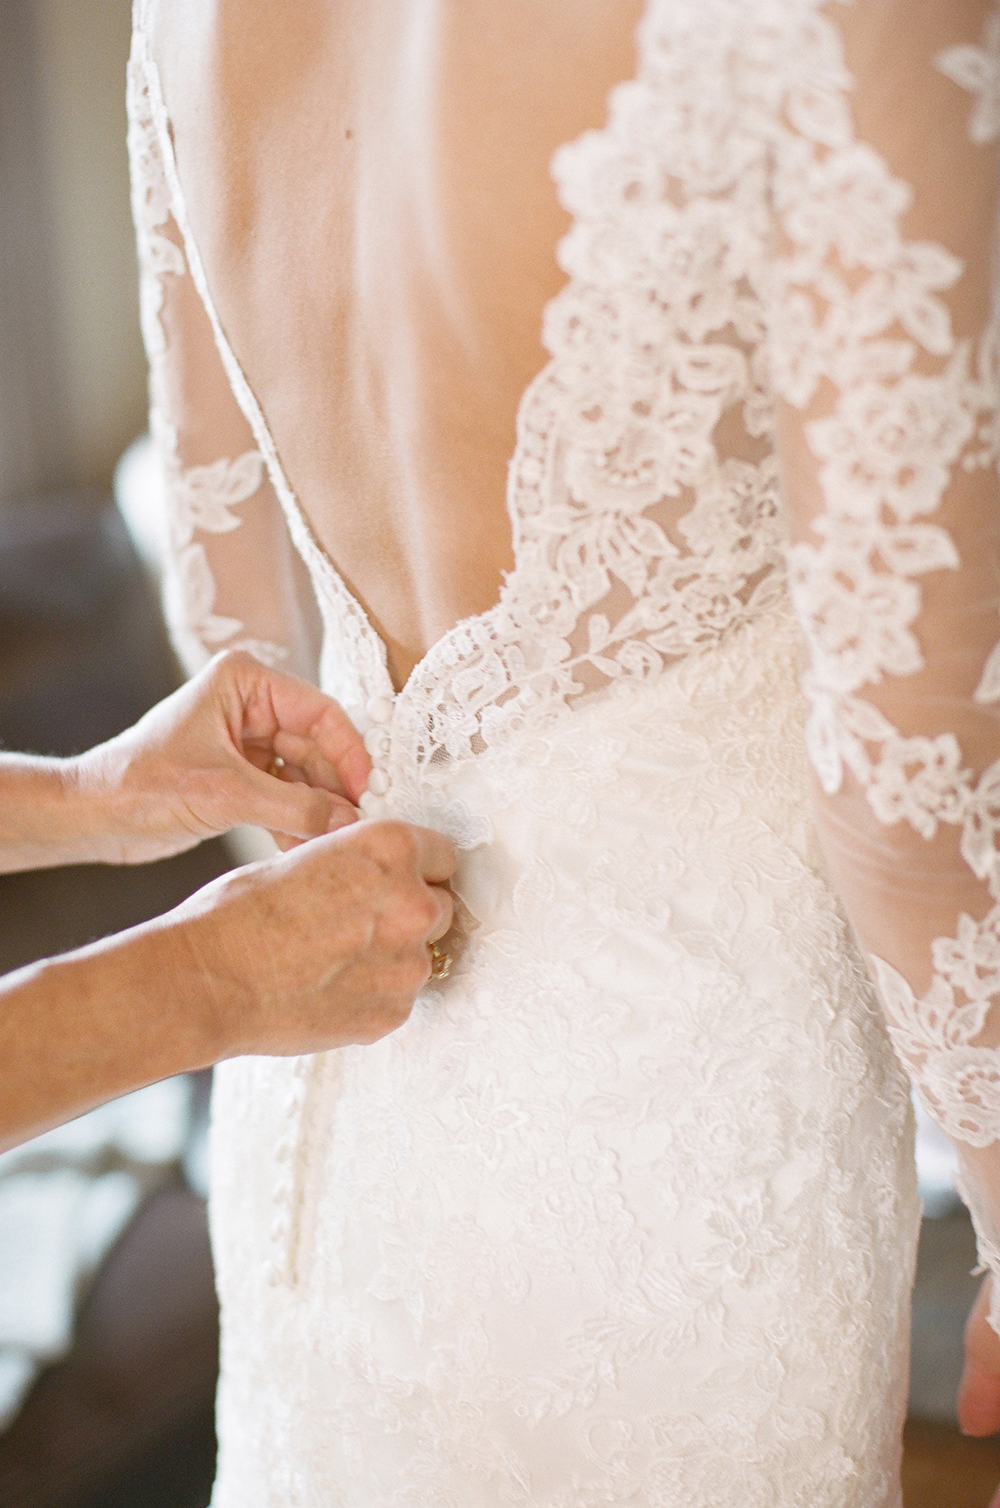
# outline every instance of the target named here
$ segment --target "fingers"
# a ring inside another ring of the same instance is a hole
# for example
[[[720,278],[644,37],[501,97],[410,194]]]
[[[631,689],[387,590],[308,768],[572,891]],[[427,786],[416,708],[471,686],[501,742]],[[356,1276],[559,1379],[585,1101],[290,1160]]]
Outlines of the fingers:
[[[454,843],[444,835],[432,829],[406,824],[400,824],[414,845],[413,857],[418,871],[422,878],[430,884],[439,885],[449,880],[454,873],[457,863],[457,855]]]
[[[428,886],[428,890],[438,906],[438,914],[427,934],[426,940],[430,942],[436,942],[450,930],[454,919],[454,901],[450,892],[438,886]]]
[[[958,1397],[958,1419],[963,1432],[976,1436],[990,1435],[1000,1430],[1000,1338],[989,1323],[991,1280],[988,1276],[982,1284],[966,1326],[965,1337],[966,1361]]]
[[[972,1358],[967,1357],[960,1386],[957,1411],[960,1428],[964,1434],[979,1437],[989,1436],[1000,1430],[1000,1377]]]
[[[454,901],[444,883],[454,872],[458,858],[452,841],[436,831],[397,821],[363,822],[342,840],[366,853],[382,871],[380,915],[382,933],[390,947],[422,946],[445,935],[453,923]]]
[[[346,788],[335,767],[309,738],[279,730],[274,737],[270,752],[280,758],[285,768],[282,778],[294,780],[341,794],[345,794]]]
[[[290,782],[246,764],[228,775],[227,809],[238,814],[237,821],[265,828],[274,833],[280,847],[287,846],[281,839],[305,840],[315,838],[356,822],[359,814],[346,798],[309,785]]]
[[[356,804],[365,788],[371,769],[371,761],[358,731],[338,703],[323,697],[323,704],[314,720],[303,729],[293,725],[290,718],[284,718],[274,736],[274,750],[287,762],[300,768],[311,784],[343,789]],[[276,714],[282,718],[286,708],[279,697]]]
[[[389,947],[418,951],[422,985],[431,973],[428,945],[441,939],[451,928],[454,918],[454,900],[448,889],[441,883],[427,882],[430,874],[451,875],[455,866],[455,851],[451,842],[435,832],[402,824],[385,824],[393,830],[389,836],[402,844],[404,852],[401,864],[387,871],[386,877],[392,886],[388,905],[382,915],[379,933]]]
[[[356,803],[364,789],[372,766],[360,735],[338,703],[301,679],[263,666],[249,655],[238,651],[221,656],[211,667],[217,690],[226,704],[228,719],[235,743],[249,754],[254,747],[272,750],[304,770],[314,784],[341,789]]]
[[[447,881],[455,871],[457,859],[454,843],[442,834],[430,829],[403,822],[391,821],[370,821],[364,825],[365,841],[372,856],[384,870],[392,871],[398,868],[414,870],[427,882],[437,884]]]
[[[278,829],[267,829],[280,852],[286,852],[316,838],[335,833],[342,828],[358,824],[359,812],[344,798],[332,797],[330,810],[325,829],[320,832],[308,834],[304,836],[293,836]]]

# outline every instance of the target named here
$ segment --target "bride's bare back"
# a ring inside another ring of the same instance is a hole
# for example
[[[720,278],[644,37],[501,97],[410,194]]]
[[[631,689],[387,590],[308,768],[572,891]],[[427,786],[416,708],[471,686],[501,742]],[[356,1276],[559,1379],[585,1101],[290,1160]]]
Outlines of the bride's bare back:
[[[362,7],[347,0],[161,0],[156,31],[164,87],[191,224],[221,323],[267,419],[289,480],[319,539],[382,633],[398,685],[432,642],[458,620],[491,607],[512,557],[505,487],[519,399],[545,358],[539,335],[544,306],[564,281],[553,252],[569,221],[557,202],[548,167],[556,147],[604,121],[608,90],[634,72],[634,29],[642,8],[637,0],[537,5],[537,0],[373,0]],[[189,404],[206,408],[193,373]]]

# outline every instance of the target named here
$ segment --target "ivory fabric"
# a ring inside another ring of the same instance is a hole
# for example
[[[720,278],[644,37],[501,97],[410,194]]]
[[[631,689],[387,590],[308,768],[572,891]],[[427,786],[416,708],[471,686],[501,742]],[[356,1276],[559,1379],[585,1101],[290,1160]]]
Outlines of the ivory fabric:
[[[568,282],[545,313],[548,364],[523,395],[508,490],[515,563],[496,606],[445,633],[395,694],[381,640],[323,549],[286,477],[267,421],[222,328],[189,219],[141,3],[130,77],[130,130],[155,426],[172,501],[174,624],[193,658],[238,642],[272,663],[306,663],[288,541],[305,564],[322,621],[319,679],[358,719],[377,763],[365,810],[441,827],[460,844],[458,964],[448,982],[427,987],[406,1027],[378,1046],[294,1061],[244,1060],[221,1069],[215,1105],[213,1223],[225,1322],[218,1508],[448,1505],[895,1508],[907,1365],[907,1307],[918,1221],[904,1061],[928,1108],[960,1148],[985,1261],[998,1268],[1000,1094],[995,1003],[1000,986],[997,508],[1000,371],[994,285],[1000,107],[1000,13],[979,1],[649,0],[640,32],[637,76],[611,93],[606,125],[559,150],[552,171],[574,225],[558,251]],[[173,407],[164,300],[191,282],[214,326],[220,381],[244,416],[246,448],[194,466]]]

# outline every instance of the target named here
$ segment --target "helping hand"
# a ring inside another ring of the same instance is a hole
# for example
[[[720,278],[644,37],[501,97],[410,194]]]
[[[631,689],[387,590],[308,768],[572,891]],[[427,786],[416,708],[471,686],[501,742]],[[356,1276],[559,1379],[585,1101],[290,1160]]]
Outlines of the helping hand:
[[[374,1041],[402,1025],[432,969],[428,944],[442,937],[451,927],[454,903],[445,886],[456,866],[455,846],[440,833],[396,822],[363,822],[305,845],[295,852],[239,869],[211,883],[158,922],[174,949],[170,974],[175,990],[190,980],[192,1015],[210,1014],[216,1023],[212,1059],[248,1053],[297,1054]]]
[[[113,862],[141,862],[179,852],[245,822],[270,829],[283,847],[333,831],[357,819],[356,806],[371,767],[361,737],[339,705],[299,678],[265,668],[248,654],[234,650],[216,657],[204,670],[122,734],[72,761],[79,790],[107,809],[103,858]]]

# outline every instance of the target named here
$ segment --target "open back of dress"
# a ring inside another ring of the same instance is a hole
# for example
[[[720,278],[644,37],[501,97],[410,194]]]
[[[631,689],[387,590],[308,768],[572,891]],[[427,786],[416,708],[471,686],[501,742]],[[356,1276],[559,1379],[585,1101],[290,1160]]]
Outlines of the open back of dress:
[[[510,90],[481,58],[497,8],[386,0],[349,25],[351,8],[206,7],[137,5],[130,126],[154,417],[172,505],[174,627],[193,657],[234,643],[315,674],[365,728],[377,766],[365,810],[442,827],[461,845],[459,967],[422,996],[407,1028],[379,1045],[290,1062],[248,1059],[219,1070],[212,1209],[225,1321],[218,1508],[503,1504],[897,1508],[909,1282],[917,1223],[906,1085],[819,844],[807,763],[818,773],[828,862],[878,974],[897,1045],[980,1180],[976,1203],[988,1258],[999,1116],[991,1039],[1000,962],[996,817],[998,351],[992,279],[1000,25],[986,1],[649,0],[632,76],[611,91],[605,122],[557,150],[552,169],[569,225],[554,274],[542,252],[561,226],[535,155],[561,119],[585,125],[632,50],[632,17],[596,5],[575,31],[560,7],[520,6]],[[300,227],[306,267],[329,240],[330,276],[296,277]],[[494,133],[505,172],[476,184]],[[796,666],[803,632],[811,657],[803,699]],[[507,516],[497,499],[508,434]]]

